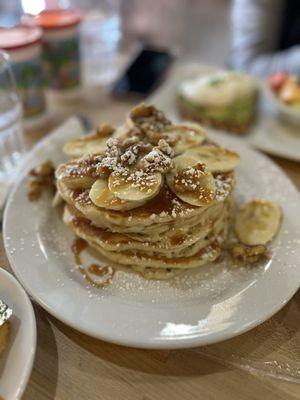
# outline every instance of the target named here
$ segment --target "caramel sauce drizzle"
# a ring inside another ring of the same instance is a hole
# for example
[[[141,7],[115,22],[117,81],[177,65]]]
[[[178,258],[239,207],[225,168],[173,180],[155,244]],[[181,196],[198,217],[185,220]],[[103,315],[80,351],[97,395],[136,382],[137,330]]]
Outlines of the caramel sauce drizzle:
[[[88,245],[88,244],[85,240],[80,238],[76,238],[73,242],[71,248],[74,255],[76,264],[79,265],[81,264],[81,256],[80,258],[81,253]]]
[[[93,286],[98,288],[102,288],[107,286],[111,283],[115,273],[115,270],[111,267],[107,265],[103,267],[97,264],[92,264],[86,269],[82,267],[82,263],[81,256],[82,251],[88,247],[88,243],[84,239],[76,238],[73,242],[71,248],[75,258],[75,262],[78,267],[79,271],[85,280],[87,282]],[[92,274],[99,277],[103,277],[108,276],[103,282],[97,282],[89,275]]]
[[[173,245],[180,245],[185,241],[186,237],[186,235],[182,233],[178,233],[176,234],[170,238],[170,243]]]

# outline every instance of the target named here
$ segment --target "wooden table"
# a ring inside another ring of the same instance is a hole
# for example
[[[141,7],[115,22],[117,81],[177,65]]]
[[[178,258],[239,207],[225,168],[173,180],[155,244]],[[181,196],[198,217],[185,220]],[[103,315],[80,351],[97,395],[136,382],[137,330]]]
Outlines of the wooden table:
[[[159,351],[140,350],[122,347],[93,339],[70,328],[57,320],[35,304],[38,334],[37,353],[31,378],[23,400],[67,400],[88,399],[115,400],[119,399],[138,400],[169,400],[212,399],[233,400],[256,399],[284,400],[300,398],[300,390],[297,384],[250,373],[245,370],[226,365],[223,361],[210,356],[209,346],[198,354],[193,350]],[[51,109],[56,116],[53,120],[53,126],[75,112],[85,113],[95,124],[104,121],[119,123],[133,102],[119,102],[106,96],[98,95],[88,102],[75,102],[71,105],[62,107],[51,99]],[[300,188],[300,164],[278,158],[273,158],[285,171],[298,188]],[[278,327],[287,314],[291,314],[289,320],[296,320],[300,297],[299,293],[287,306],[272,319]],[[251,331],[232,341],[233,345],[251,340],[258,335],[260,327]],[[3,244],[1,239],[0,256],[0,264],[10,270],[9,264],[4,254]],[[30,146],[43,134],[41,132],[27,134],[27,140]],[[289,328],[297,332],[298,326]],[[264,339],[256,346],[263,346]]]

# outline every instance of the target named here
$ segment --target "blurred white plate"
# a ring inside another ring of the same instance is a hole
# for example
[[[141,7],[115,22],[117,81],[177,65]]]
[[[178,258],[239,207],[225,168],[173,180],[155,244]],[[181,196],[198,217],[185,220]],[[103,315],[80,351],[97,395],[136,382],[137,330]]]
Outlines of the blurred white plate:
[[[288,117],[287,113],[291,113],[290,109],[284,112],[285,118],[280,118],[283,114],[282,107],[287,108],[286,106],[275,106],[274,102],[267,96],[263,96],[263,92],[259,102],[256,122],[253,125],[248,133],[240,136],[244,140],[253,146],[267,153],[297,161],[300,161],[300,126],[287,122],[292,119]],[[169,78],[148,100],[167,113],[173,120],[180,119],[176,108],[177,90],[178,86],[182,80],[217,70],[217,68],[199,64],[189,64],[182,66],[176,66],[171,73]],[[221,132],[210,128],[207,128],[210,131]]]
[[[279,233],[272,246],[271,258],[257,267],[249,268],[244,267],[234,268],[230,262],[205,266],[168,281],[148,281],[136,274],[124,271],[117,272],[111,285],[103,289],[98,289],[87,284],[76,269],[71,247],[75,235],[62,223],[58,211],[51,208],[51,199],[46,196],[38,202],[28,202],[26,194],[26,177],[20,177],[8,200],[4,218],[5,247],[13,270],[29,293],[50,313],[73,328],[100,339],[129,346],[145,348],[180,348],[196,346],[221,341],[251,329],[271,316],[289,300],[298,288],[300,275],[300,235],[297,217],[300,213],[300,199],[296,189],[286,176],[266,157],[252,150],[240,141],[229,136],[218,134],[218,142],[240,152],[242,160],[238,170],[235,198],[238,203],[257,197],[264,197],[279,202],[283,210],[283,222]],[[79,134],[74,120],[72,125],[68,124],[61,130],[48,138],[31,152],[28,159],[29,166],[37,165],[44,159],[52,159],[56,164],[64,159],[61,149],[65,140]],[[92,253],[84,252],[84,263],[99,262]]]
[[[10,320],[10,333],[8,345],[4,353],[0,358],[0,397],[6,400],[16,400],[20,399],[25,389],[30,376],[34,360],[36,347],[36,323],[33,309],[30,300],[22,287],[12,275],[0,268],[0,298],[13,309],[13,314]]]

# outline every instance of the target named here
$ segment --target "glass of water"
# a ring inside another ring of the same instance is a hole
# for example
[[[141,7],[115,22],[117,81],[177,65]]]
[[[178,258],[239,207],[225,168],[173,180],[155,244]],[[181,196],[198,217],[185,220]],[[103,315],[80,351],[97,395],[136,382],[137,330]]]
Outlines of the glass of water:
[[[80,7],[84,7],[84,17],[81,23],[80,33],[82,66],[82,79],[84,84],[88,86],[98,85],[103,86],[111,84],[115,79],[118,73],[118,53],[121,36],[119,0],[100,0],[102,1],[86,0],[84,4],[80,3]]]
[[[19,98],[15,81],[9,62],[9,57],[7,53],[0,51],[0,182],[9,183],[13,180],[25,150],[24,138],[22,128],[22,106]]]

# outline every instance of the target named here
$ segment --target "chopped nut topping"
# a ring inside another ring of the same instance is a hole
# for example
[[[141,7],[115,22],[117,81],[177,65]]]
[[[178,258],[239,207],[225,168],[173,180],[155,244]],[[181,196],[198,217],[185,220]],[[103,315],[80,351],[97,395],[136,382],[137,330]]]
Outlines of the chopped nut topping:
[[[96,130],[96,134],[95,135],[100,138],[103,138],[111,136],[114,132],[114,128],[110,125],[108,124],[105,124],[98,126]]]
[[[123,140],[121,134],[121,139],[111,138],[107,141],[107,146],[103,158],[99,162],[98,169],[99,173],[111,173],[116,171],[121,174],[126,172],[129,166],[132,167],[136,166],[146,172],[158,172],[167,173],[173,168],[173,164],[170,158],[174,155],[172,149],[166,140],[162,139],[162,135],[158,131],[171,124],[162,113],[152,106],[141,105],[135,108],[130,115],[135,125],[128,130],[124,129],[124,133]],[[157,143],[157,147],[153,147],[153,143]]]
[[[267,250],[266,246],[262,245],[250,246],[244,245],[240,243],[235,243],[229,247],[229,251],[232,257],[236,260],[240,262],[256,263],[257,262],[261,259],[265,257],[266,257],[267,251]]]
[[[56,189],[55,180],[55,170],[52,161],[45,161],[35,168],[29,171],[29,175],[30,179],[28,183],[27,194],[30,201],[38,200],[41,196],[44,189],[50,189],[54,193]]]
[[[151,152],[150,152],[141,159],[140,164],[141,168],[148,172],[157,172],[166,173],[170,171],[174,166],[172,161],[171,158],[166,155],[160,150],[156,147],[154,147]]]
[[[158,149],[166,155],[170,157],[172,157],[174,156],[174,152],[170,145],[169,144],[165,139],[160,139],[158,143]]]
[[[162,112],[158,110],[153,106],[146,106],[145,104],[141,104],[133,109],[130,114],[130,118],[135,126],[137,127],[151,139],[149,135],[154,132],[158,133],[163,131],[167,127],[173,125],[165,116]],[[152,141],[154,138],[152,135]],[[157,140],[155,144],[159,141]]]
[[[134,135],[132,136],[126,137],[122,142],[123,146],[126,148],[132,146],[132,145],[140,143],[141,139],[140,136],[136,135]]]
[[[27,194],[28,198],[30,201],[34,201],[38,200],[41,196],[44,188],[42,182],[38,180],[30,180],[28,183],[27,190]]]
[[[45,161],[42,163],[37,167],[31,170],[30,170],[29,174],[30,176],[39,177],[45,177],[54,176],[55,169],[54,166],[52,162],[48,160],[49,161]]]
[[[131,165],[135,164],[137,162],[138,156],[140,152],[141,146],[140,144],[136,144],[131,146],[130,146],[128,150],[126,150],[124,154],[121,155],[121,162],[126,164]]]
[[[105,156],[116,158],[120,156],[122,152],[119,140],[114,138],[109,138],[106,144]]]

